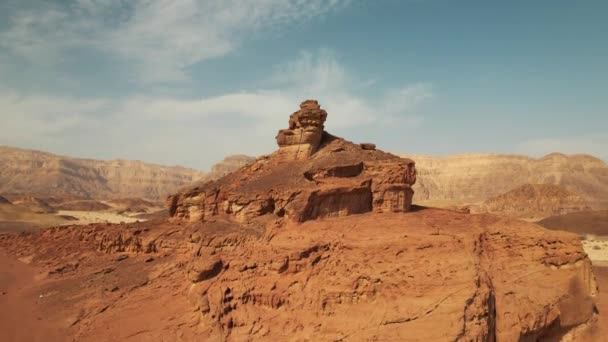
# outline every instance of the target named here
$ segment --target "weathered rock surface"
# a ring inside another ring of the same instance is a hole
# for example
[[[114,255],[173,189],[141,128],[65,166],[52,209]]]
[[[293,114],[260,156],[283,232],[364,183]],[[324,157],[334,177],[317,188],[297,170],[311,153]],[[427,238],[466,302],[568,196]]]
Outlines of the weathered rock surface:
[[[608,209],[608,165],[600,159],[587,155],[568,155],[555,153],[539,158],[535,158],[519,155],[481,154],[468,154],[439,157],[416,155],[411,157],[416,160],[419,180],[414,187],[417,203],[440,204],[444,202],[449,205],[456,205],[478,203],[526,184],[555,184],[583,197],[593,209]]]
[[[132,335],[144,340],[203,339],[210,341],[345,340],[455,341],[586,341],[586,333],[598,317],[595,306],[598,291],[589,261],[577,236],[566,232],[545,230],[531,223],[488,215],[471,215],[436,209],[420,209],[407,213],[370,213],[296,223],[283,219],[266,222],[266,226],[245,224],[221,219],[185,226],[163,222],[122,225],[97,225],[52,228],[41,232],[16,235],[0,235],[0,248],[49,270],[49,282],[35,293],[54,293],[53,297],[36,304],[36,310],[47,309],[45,317],[67,328],[66,338],[86,341],[130,339]]]
[[[285,158],[295,160],[306,159],[316,152],[321,142],[323,134],[324,124],[327,117],[327,113],[321,109],[317,101],[313,100],[306,100],[300,104],[300,109],[292,114],[289,119],[289,129],[279,130],[276,140],[280,148],[278,153]]]
[[[278,339],[313,340],[488,341],[544,341],[569,337],[580,338],[584,327],[595,320],[595,301],[598,290],[587,258],[576,235],[562,232],[552,232],[524,222],[481,215],[469,215],[429,209],[407,214],[369,214],[283,226],[259,239],[251,239],[230,247],[209,245],[207,237],[194,244],[193,264],[206,259],[204,270],[213,276],[191,279],[188,296],[201,315],[200,329],[214,340]]]
[[[591,209],[584,198],[567,190],[560,186],[549,184],[526,184],[508,192],[484,201],[476,210],[484,212],[495,213],[517,218],[536,219],[540,219],[552,216],[565,214],[573,212],[586,211]]]
[[[411,160],[402,158],[377,150],[369,150],[323,131],[323,124],[328,114],[319,107],[316,101],[309,100],[302,103],[301,110],[292,114],[289,121],[290,129],[279,131],[277,138],[279,150],[268,156],[263,157],[218,181],[188,188],[167,199],[170,215],[175,219],[192,222],[207,221],[217,216],[228,216],[243,223],[264,215],[271,215],[276,218],[285,217],[298,222],[324,217],[345,216],[373,211],[380,212],[402,212],[410,210],[413,193],[411,187],[416,181],[415,163]],[[311,132],[315,133],[315,138],[293,138],[298,135],[312,137]]]

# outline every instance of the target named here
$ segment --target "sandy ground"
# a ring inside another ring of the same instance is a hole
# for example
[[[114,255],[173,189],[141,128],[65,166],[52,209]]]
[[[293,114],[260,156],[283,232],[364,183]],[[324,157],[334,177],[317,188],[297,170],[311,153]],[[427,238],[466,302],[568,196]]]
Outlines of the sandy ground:
[[[144,220],[132,217],[110,212],[104,212],[74,211],[66,211],[62,210],[57,213],[57,215],[65,215],[74,217],[78,218],[78,221],[73,221],[72,225],[73,224],[79,224],[102,223],[119,223],[123,222],[128,223],[139,221],[144,221]]]
[[[21,261],[8,257],[0,249],[0,340],[8,342],[13,341],[63,341],[62,336],[65,336],[61,322],[55,321],[41,310],[41,301],[45,298],[36,285],[40,283],[40,274],[38,269]]]
[[[42,269],[27,263],[27,259],[17,260],[0,249],[0,342],[109,341],[187,341],[202,340],[190,334],[197,322],[192,320],[193,312],[183,293],[182,283],[169,282],[149,284],[150,273],[167,275],[167,264],[173,269],[171,260],[157,265],[157,260],[145,262],[146,256],[132,256],[113,263],[92,258],[84,271],[65,277],[53,277]],[[95,317],[86,321],[87,335],[78,335],[83,321],[88,316]],[[149,291],[162,291],[165,296],[152,296]],[[102,265],[105,272],[97,272]],[[110,306],[115,310],[105,310]]]
[[[115,211],[108,210],[106,211],[83,211],[61,210],[56,213],[35,213],[24,207],[13,205],[0,205],[0,232],[16,232],[32,230],[56,226],[69,225],[84,225],[94,223],[119,223],[123,222],[128,223],[139,221],[145,221],[145,219],[135,217],[138,213],[128,213],[120,214]],[[66,218],[68,216],[79,219],[77,220]]]
[[[596,237],[592,236],[582,241],[584,250],[592,261],[595,266],[601,266],[608,267],[608,237]]]

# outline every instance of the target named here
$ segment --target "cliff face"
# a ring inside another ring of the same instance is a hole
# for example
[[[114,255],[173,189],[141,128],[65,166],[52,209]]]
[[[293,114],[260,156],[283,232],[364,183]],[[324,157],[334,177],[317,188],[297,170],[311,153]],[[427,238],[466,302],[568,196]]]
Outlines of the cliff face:
[[[538,159],[516,155],[482,154],[456,155],[444,157],[414,156],[419,176],[419,180],[414,187],[417,201],[426,201],[464,203],[480,202],[509,191],[525,184],[550,184],[559,185],[569,191],[582,196],[593,209],[608,208],[608,165],[601,160],[587,155],[567,155],[555,153]]]
[[[525,184],[510,191],[484,201],[478,210],[485,212],[496,213],[516,218],[537,219],[574,212],[587,211],[591,209],[585,200],[580,196],[564,189],[561,186],[549,184]]]
[[[118,160],[106,161],[65,157],[43,152],[0,146],[0,193],[15,193],[34,194],[40,196],[61,196],[102,199],[129,197],[139,197],[157,200],[164,197],[169,193],[204,176],[204,173],[195,170],[179,167],[169,167],[146,163],[139,161]]]

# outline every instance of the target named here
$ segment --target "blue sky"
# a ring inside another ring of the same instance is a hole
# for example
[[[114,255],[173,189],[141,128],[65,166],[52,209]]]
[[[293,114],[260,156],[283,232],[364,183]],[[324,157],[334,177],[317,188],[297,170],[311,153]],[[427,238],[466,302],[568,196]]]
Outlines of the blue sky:
[[[274,151],[276,131],[287,126],[288,117],[305,98],[317,98],[329,114],[326,130],[357,142],[374,142],[382,149],[399,154],[514,153],[538,156],[551,152],[590,153],[608,161],[608,19],[608,1],[525,1],[387,0],[367,1],[345,0],[271,0],[247,1],[217,0],[197,1],[105,0],[53,1],[3,0],[0,4],[0,144],[45,150],[61,154],[104,159],[123,158],[205,169],[228,154],[262,155]]]

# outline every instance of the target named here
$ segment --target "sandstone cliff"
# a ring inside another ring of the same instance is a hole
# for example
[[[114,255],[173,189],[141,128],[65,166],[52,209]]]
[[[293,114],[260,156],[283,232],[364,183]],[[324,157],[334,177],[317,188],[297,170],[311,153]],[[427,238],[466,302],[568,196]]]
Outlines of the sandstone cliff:
[[[554,153],[538,159],[519,155],[481,154],[456,155],[444,157],[411,156],[416,160],[419,178],[414,188],[416,192],[416,200],[423,203],[439,203],[454,204],[477,203],[509,191],[525,184],[553,184],[562,186],[566,190],[582,196],[593,209],[608,208],[608,166],[604,161],[588,155],[567,155]]]
[[[204,176],[202,172],[180,167],[169,167],[146,163],[139,161],[117,160],[106,161],[66,157],[43,152],[2,146],[0,152],[0,193],[11,193],[34,194],[38,196],[73,196],[90,199],[105,199],[125,197],[139,197],[157,200],[169,193]]]
[[[549,184],[526,184],[505,193],[489,199],[483,202],[477,209],[479,211],[499,214],[517,218],[534,219],[540,219],[552,216],[565,214],[573,212],[588,211],[591,209],[587,204],[586,200],[580,196],[564,189],[561,186]]]

